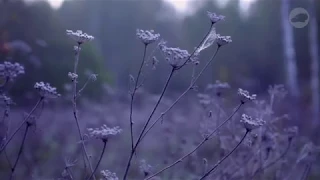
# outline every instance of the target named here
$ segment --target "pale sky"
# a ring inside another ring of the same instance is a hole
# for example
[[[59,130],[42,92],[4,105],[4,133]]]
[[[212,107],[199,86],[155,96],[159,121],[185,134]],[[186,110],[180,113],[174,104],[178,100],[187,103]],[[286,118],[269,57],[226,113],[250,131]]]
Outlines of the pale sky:
[[[177,11],[182,12],[186,11],[190,2],[195,0],[163,0],[170,3],[175,7]],[[247,11],[251,4],[257,0],[240,0],[241,2],[240,6],[243,11]],[[48,0],[52,6],[52,7],[56,8],[60,7],[62,3],[65,0]],[[226,3],[231,0],[217,0],[222,4],[220,5],[226,4]]]

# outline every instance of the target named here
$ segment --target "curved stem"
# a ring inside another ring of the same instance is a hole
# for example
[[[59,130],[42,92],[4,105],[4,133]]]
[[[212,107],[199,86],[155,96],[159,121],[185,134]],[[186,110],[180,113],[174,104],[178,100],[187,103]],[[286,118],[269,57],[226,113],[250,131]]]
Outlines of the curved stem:
[[[105,152],[107,141],[103,141],[104,145],[103,146],[102,152],[99,159],[97,164],[92,173],[88,179],[89,180],[94,176],[94,174],[97,170],[100,164],[102,159]]]
[[[310,163],[306,165],[303,173],[301,178],[299,179],[302,180],[307,180],[308,177],[311,169],[311,165],[313,164]]]
[[[3,151],[13,138],[17,133],[23,126],[26,122],[27,123],[28,120],[38,107],[43,100],[45,98],[41,97],[37,102],[36,104],[27,116],[14,132],[8,139],[5,144],[1,147],[0,152],[0,153],[3,152]]]
[[[23,139],[20,146],[17,158],[11,170],[11,173],[10,180],[12,179],[17,166],[20,158],[23,151],[24,144],[26,139],[27,135],[30,125],[31,124],[27,123],[23,138]]]
[[[132,121],[133,109],[134,98],[137,88],[138,90],[138,84],[139,80],[142,70],[145,60],[146,53],[147,49],[147,44],[145,44],[144,49],[143,56],[137,76],[135,82],[134,88],[131,95],[130,112],[129,118],[130,122],[130,127],[131,143],[131,150],[133,150],[134,146],[133,128],[133,119]]]
[[[211,58],[202,69],[199,74],[195,77],[193,81],[183,93],[172,103],[170,107],[165,110],[151,125],[145,132],[142,138],[143,139],[147,134],[157,123],[160,119],[162,119],[165,114],[169,111],[185,96],[192,88],[203,73],[208,67],[210,64],[215,58],[218,52],[220,47],[218,47],[216,51]]]
[[[199,180],[203,180],[204,179],[212,173],[217,167],[231,155],[241,144],[244,140],[246,136],[247,136],[250,131],[246,130],[246,132],[237,145],[225,156],[214,165],[214,167],[209,170],[206,174],[202,176]]]
[[[188,157],[200,148],[205,142],[209,140],[210,137],[214,134],[226,123],[233,117],[243,104],[239,104],[233,113],[223,122],[218,126],[206,137],[192,150],[188,153],[177,160],[173,163],[167,166],[160,170],[156,173],[146,178],[145,180],[148,180],[152,178],[169,169],[177,164],[181,162],[186,158]]]
[[[73,105],[73,112],[74,118],[76,122],[77,127],[80,138],[80,142],[82,147],[83,153],[85,159],[84,160],[84,165],[86,168],[86,164],[85,160],[87,160],[89,167],[91,171],[92,174],[93,170],[88,154],[84,143],[83,134],[82,134],[78,118],[77,111],[77,94],[78,96],[77,89],[77,81],[75,78],[73,81],[73,97],[72,101]],[[78,47],[75,56],[74,70],[73,73],[76,74],[77,74],[77,69],[79,61],[80,49],[80,44],[78,44]],[[95,176],[93,176],[94,180],[96,180]]]
[[[149,117],[145,123],[143,128],[142,131],[141,131],[137,141],[135,144],[134,148],[131,151],[131,152],[126,168],[124,175],[123,180],[125,180],[128,174],[130,167],[133,156],[135,154],[136,150],[142,139],[142,137],[150,121],[159,105],[166,91],[170,81],[175,71],[175,67],[174,69],[173,67],[169,75],[164,87],[158,100]]]

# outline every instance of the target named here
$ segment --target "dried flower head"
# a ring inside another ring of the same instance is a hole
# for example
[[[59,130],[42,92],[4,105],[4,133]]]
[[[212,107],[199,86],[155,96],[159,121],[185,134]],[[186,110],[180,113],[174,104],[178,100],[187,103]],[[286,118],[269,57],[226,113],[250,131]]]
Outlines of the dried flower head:
[[[90,74],[89,79],[93,82],[97,80],[97,78],[98,74]]]
[[[152,166],[147,163],[145,159],[142,159],[140,162],[140,163],[139,167],[140,171],[144,176],[145,177],[149,176],[151,172]]]
[[[208,94],[198,93],[197,95],[199,99],[199,103],[203,106],[205,107],[211,104],[211,98]]]
[[[212,23],[213,24],[214,24],[220,21],[225,19],[225,16],[221,15],[216,15],[218,14],[207,11],[207,14]]]
[[[74,81],[78,78],[78,74],[70,72],[69,71],[68,76],[72,81]]]
[[[247,114],[242,114],[242,116],[240,122],[244,124],[245,128],[249,131],[253,131],[251,130],[256,129],[264,125],[265,124],[265,120],[264,122],[263,120],[259,118],[255,118],[255,119],[250,116],[246,115]]]
[[[81,52],[81,47],[77,46],[74,46],[74,50],[77,54],[80,50]]]
[[[219,47],[226,45],[232,42],[231,36],[222,36],[219,34],[217,34],[216,41]]]
[[[113,173],[108,170],[103,170],[102,169],[101,174],[103,178],[100,180],[119,180],[119,179],[116,174],[117,173]]]
[[[74,40],[79,44],[80,44],[91,41],[95,38],[93,36],[89,35],[86,33],[84,33],[80,30],[78,30],[75,32],[71,30],[66,30],[66,34]]]
[[[99,128],[94,128],[96,129],[90,128],[86,129],[89,131],[89,135],[98,139],[100,139],[104,141],[108,140],[108,137],[114,135],[116,135],[122,132],[122,128],[121,130],[119,126],[118,126],[111,128],[110,128],[105,125],[103,125]]]
[[[56,98],[60,96],[61,96],[61,95],[57,93],[56,88],[51,86],[49,83],[40,82],[36,82],[34,86],[35,89],[37,90],[41,97],[46,98]]]
[[[256,99],[256,94],[249,95],[251,94],[246,90],[244,90],[240,88],[238,90],[238,95],[243,98],[242,102],[246,102],[244,101],[249,100],[251,101]]]
[[[3,94],[1,96],[0,94],[0,99],[3,101],[6,106],[9,106],[14,104],[14,103],[11,98]]]
[[[208,84],[206,88],[208,90],[213,90],[216,94],[217,96],[221,96],[221,94],[224,90],[229,89],[230,89],[230,85],[226,82],[222,82],[218,80],[215,80],[217,81],[213,84]]]
[[[160,34],[156,33],[154,33],[154,30],[145,30],[137,29],[136,34],[136,35],[143,43],[147,45],[152,43],[158,40],[160,36]]]
[[[183,50],[179,48],[174,48],[166,46],[166,44],[167,43],[163,42],[159,44],[160,49],[164,55],[166,59],[171,66],[175,68],[182,66],[182,65],[190,63],[196,61],[196,58],[194,57],[190,58],[190,55],[188,51],[187,50]],[[189,60],[188,61],[188,62],[185,61]]]
[[[284,133],[285,131],[288,135],[289,140],[292,140],[292,138],[297,136],[298,132],[298,127],[297,126],[294,126],[284,129]]]
[[[18,76],[18,75],[23,74],[25,73],[24,68],[23,66],[16,62],[17,63],[12,63],[10,62],[6,61],[1,64],[0,65],[0,76],[4,77],[5,78],[9,78],[7,79],[12,80]]]

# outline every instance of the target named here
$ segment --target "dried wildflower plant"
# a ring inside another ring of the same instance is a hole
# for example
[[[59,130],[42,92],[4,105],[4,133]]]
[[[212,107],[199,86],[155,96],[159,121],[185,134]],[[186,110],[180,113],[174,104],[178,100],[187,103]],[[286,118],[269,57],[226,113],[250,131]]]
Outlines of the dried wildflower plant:
[[[66,30],[66,34],[71,38],[77,42],[78,44],[82,44],[86,42],[90,42],[90,41],[94,40],[94,37],[85,33],[80,30],[75,31],[75,32],[71,30]]]
[[[217,36],[216,39],[217,44],[219,47],[232,43],[232,41],[231,36],[222,36],[219,34],[215,35]]]
[[[207,14],[209,18],[210,19],[212,24],[216,24],[216,23],[225,19],[225,16],[221,15],[216,15],[218,14],[214,13],[208,11]]]
[[[137,29],[136,34],[137,37],[146,45],[153,43],[159,39],[160,38],[160,34],[159,33],[155,33],[154,30],[145,30]]]
[[[114,173],[108,170],[103,170],[102,169],[101,174],[103,178],[100,180],[119,180],[119,179],[116,174],[117,173]]]
[[[248,101],[252,101],[256,99],[256,94],[250,94],[249,91],[241,89],[240,87],[238,90],[238,94],[241,98],[241,102],[244,103]]]
[[[110,136],[114,136],[121,133],[122,131],[119,126],[118,126],[111,128],[110,129],[107,125],[103,125],[99,128],[88,128],[87,130],[89,131],[89,135],[92,137],[97,138],[95,139],[100,139],[104,141],[107,141]]]
[[[190,64],[192,62],[196,61],[196,57],[189,58],[191,56],[187,50],[183,50],[179,48],[169,47],[167,46],[165,42],[163,42],[163,43],[159,45],[159,47],[164,56],[166,60],[173,68],[177,68],[186,64]]]
[[[265,120],[264,122],[263,120],[258,118],[254,118],[248,115],[244,114],[242,114],[240,122],[243,123],[245,128],[249,131],[251,131],[260,127],[264,125],[265,124]]]
[[[43,98],[56,98],[60,96],[61,96],[61,95],[57,93],[56,88],[51,86],[49,83],[40,82],[36,82],[34,86],[34,88],[38,91],[39,95]]]
[[[8,62],[10,61],[6,61],[1,64],[0,65],[0,77],[2,77],[11,81],[13,81],[16,77],[25,73],[25,70],[23,66],[16,62],[14,63]]]

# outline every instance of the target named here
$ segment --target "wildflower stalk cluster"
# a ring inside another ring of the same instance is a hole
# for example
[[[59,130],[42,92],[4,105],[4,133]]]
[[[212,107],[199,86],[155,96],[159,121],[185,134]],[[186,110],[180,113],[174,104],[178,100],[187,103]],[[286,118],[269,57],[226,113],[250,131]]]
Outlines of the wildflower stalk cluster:
[[[225,45],[232,42],[230,37],[217,36],[217,49],[210,60],[209,60],[194,79],[190,85],[167,110],[163,113],[161,113],[161,117],[157,118],[157,119],[148,129],[148,126],[164,95],[166,91],[170,81],[175,71],[177,71],[186,65],[191,64],[198,64],[198,57],[200,51],[212,45],[213,41],[211,40],[216,37],[216,33],[212,33],[213,25],[217,22],[223,19],[222,17],[217,19],[213,19],[212,16],[208,16],[212,22],[208,32],[191,54],[189,54],[187,50],[181,50],[180,48],[176,48],[168,47],[165,42],[161,42],[159,46],[160,50],[163,54],[166,60],[172,68],[162,91],[159,98],[150,115],[147,119],[142,129],[136,142],[131,151],[130,155],[124,175],[123,180],[126,180],[131,164],[132,158],[135,153],[138,146],[142,140],[147,134],[154,126],[165,114],[168,111],[176,104],[177,104],[180,99],[187,94],[187,92],[193,88],[196,82],[214,59],[216,56],[220,48]],[[130,113],[130,126],[132,130],[132,113]],[[208,43],[207,39],[211,39],[207,45],[203,43]],[[154,177],[153,175],[148,178]],[[143,39],[142,42],[146,42]],[[182,160],[180,159],[178,162]],[[133,137],[133,135],[130,136]]]
[[[6,156],[7,161],[11,169],[10,180],[14,177],[20,158],[23,152],[27,137],[30,127],[36,125],[36,118],[40,118],[40,115],[34,116],[39,107],[43,103],[45,99],[51,99],[56,98],[60,96],[57,92],[55,87],[52,87],[49,83],[39,82],[35,82],[34,88],[37,92],[39,96],[39,100],[36,103],[32,109],[14,131],[9,136],[9,127],[11,121],[5,122],[9,116],[9,112],[10,106],[14,104],[11,98],[7,96],[6,88],[9,83],[13,83],[17,78],[25,73],[24,66],[17,62],[13,63],[6,60],[3,64],[0,64],[0,79],[4,80],[0,87],[1,96],[4,103],[6,107],[2,121],[0,126],[5,126],[6,131],[4,137],[2,137],[0,147],[0,154],[4,152]],[[17,156],[13,164],[12,165],[6,153],[6,148],[11,141],[24,126],[26,127],[24,131],[22,140],[19,149]]]

